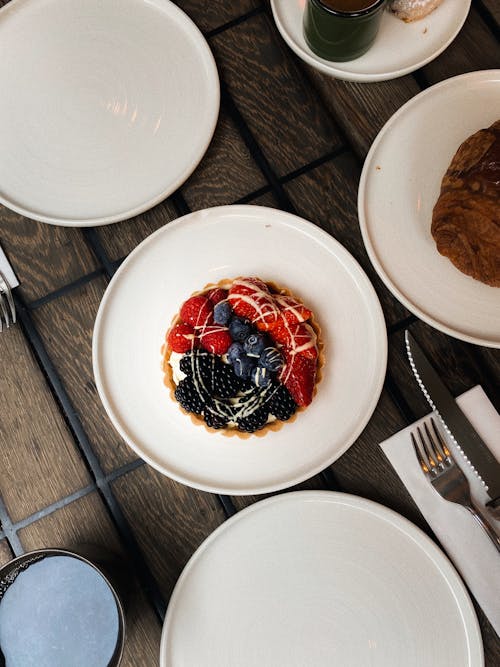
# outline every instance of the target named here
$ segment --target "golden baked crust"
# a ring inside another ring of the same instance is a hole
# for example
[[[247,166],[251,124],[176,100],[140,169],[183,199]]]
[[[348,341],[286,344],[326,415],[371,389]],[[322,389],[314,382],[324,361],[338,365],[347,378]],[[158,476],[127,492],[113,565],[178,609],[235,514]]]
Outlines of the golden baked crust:
[[[175,401],[182,412],[189,417],[194,424],[202,426],[210,433],[219,433],[227,437],[237,437],[244,440],[252,436],[262,437],[271,431],[279,431],[284,423],[290,423],[294,421],[299,413],[306,409],[306,407],[298,407],[294,415],[285,422],[277,419],[265,425],[260,429],[252,433],[240,431],[236,428],[213,429],[207,425],[202,417],[186,411],[177,401],[174,394],[176,387],[173,377],[173,372],[169,361],[171,353],[166,344],[161,347],[162,361],[162,368],[164,375],[164,383],[169,390],[171,399]],[[321,335],[321,330],[313,314],[308,322],[316,333],[318,353],[316,375],[313,398],[316,394],[318,385],[322,378],[322,371],[325,361],[324,345]],[[229,289],[232,283],[240,278],[224,279],[216,283],[209,283],[201,290],[195,292],[189,296],[202,295],[215,288]],[[291,296],[291,292],[285,288],[281,287],[270,281],[265,281],[272,293]],[[180,321],[178,313],[172,320],[170,328]],[[292,295],[299,298],[296,294]]]
[[[463,142],[454,156],[442,181],[440,195],[433,209],[431,232],[440,253],[449,258],[460,271],[490,286],[500,287],[500,119],[489,128],[480,130]]]

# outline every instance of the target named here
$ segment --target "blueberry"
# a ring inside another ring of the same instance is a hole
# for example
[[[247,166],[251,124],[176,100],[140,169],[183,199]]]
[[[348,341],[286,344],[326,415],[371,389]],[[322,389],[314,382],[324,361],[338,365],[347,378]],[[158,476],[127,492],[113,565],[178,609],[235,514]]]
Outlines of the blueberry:
[[[275,372],[279,371],[283,366],[284,361],[282,355],[276,348],[272,347],[266,347],[261,353],[259,359],[258,364],[264,368],[270,371]]]
[[[252,369],[251,374],[251,378],[254,383],[257,387],[265,387],[269,385],[272,381],[270,371],[265,368],[261,366],[257,366]]]
[[[236,359],[240,358],[245,355],[244,348],[242,344],[238,342],[233,342],[228,349],[227,356],[230,363],[233,364]]]
[[[253,333],[247,337],[244,342],[244,348],[246,353],[255,356],[260,356],[260,355],[264,349],[265,345],[264,337],[260,334]]]
[[[230,334],[235,341],[242,342],[249,336],[252,331],[252,327],[248,321],[237,317],[233,317],[229,323],[229,330]]]
[[[230,304],[226,299],[217,303],[214,307],[214,312],[213,310],[214,318],[214,323],[221,325],[226,326],[231,318],[232,314],[232,310]]]
[[[245,379],[250,378],[252,370],[255,365],[255,360],[250,357],[246,356],[241,356],[236,359],[233,364],[233,369],[236,376],[240,378]]]

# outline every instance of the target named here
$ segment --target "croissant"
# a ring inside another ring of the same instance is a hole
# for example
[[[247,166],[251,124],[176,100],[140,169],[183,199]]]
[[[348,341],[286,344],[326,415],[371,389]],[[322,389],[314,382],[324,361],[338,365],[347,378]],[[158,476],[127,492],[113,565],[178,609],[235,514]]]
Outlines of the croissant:
[[[449,258],[460,271],[482,282],[495,287],[500,287],[500,119],[487,129],[481,129],[463,142],[454,156],[442,180],[440,195],[433,209],[431,232],[440,253]]]
[[[441,4],[442,0],[392,0],[389,6],[396,16],[405,22],[409,22],[421,19],[431,12]]]

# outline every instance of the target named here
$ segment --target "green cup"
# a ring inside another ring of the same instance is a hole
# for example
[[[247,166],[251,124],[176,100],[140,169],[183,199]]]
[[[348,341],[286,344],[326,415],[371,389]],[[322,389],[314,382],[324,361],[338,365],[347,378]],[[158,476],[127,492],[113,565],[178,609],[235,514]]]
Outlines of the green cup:
[[[369,50],[376,37],[386,2],[386,0],[374,0],[367,8],[356,11],[340,11],[332,8],[320,0],[307,0],[304,15],[303,29],[305,41],[314,53],[325,59],[340,62],[353,60],[361,56]]]

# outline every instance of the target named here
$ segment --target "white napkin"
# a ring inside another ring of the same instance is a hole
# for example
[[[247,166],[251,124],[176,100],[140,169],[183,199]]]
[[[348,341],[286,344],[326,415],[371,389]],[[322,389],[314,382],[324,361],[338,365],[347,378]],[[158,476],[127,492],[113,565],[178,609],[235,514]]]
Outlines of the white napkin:
[[[380,444],[382,449],[416,503],[424,517],[464,580],[499,636],[500,632],[500,554],[479,525],[465,508],[444,500],[431,486],[420,469],[410,438],[410,432],[428,417],[416,422]],[[500,416],[480,386],[476,386],[456,399],[459,406],[497,459],[500,461]],[[483,486],[451,441],[444,433],[444,429],[439,429],[455,456],[470,481],[473,500],[481,507],[488,498]],[[500,531],[500,521],[492,520],[493,525]],[[441,425],[439,419],[435,417],[437,425]]]
[[[3,251],[0,245],[0,271],[2,272],[11,288],[12,289],[18,286],[19,282],[14,272]]]

